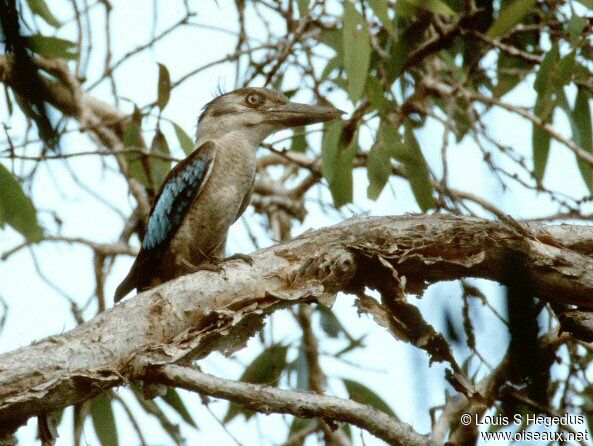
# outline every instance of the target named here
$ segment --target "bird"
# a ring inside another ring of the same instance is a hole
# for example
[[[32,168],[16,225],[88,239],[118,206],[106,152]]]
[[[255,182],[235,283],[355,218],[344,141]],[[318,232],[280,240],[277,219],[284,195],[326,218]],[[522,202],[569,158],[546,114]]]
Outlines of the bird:
[[[344,112],[332,106],[303,104],[292,102],[281,92],[261,87],[244,87],[218,96],[204,106],[198,120],[195,149],[169,172],[156,196],[148,218],[140,250],[127,276],[116,289],[114,302],[118,302],[134,289],[142,291],[180,276],[218,265],[224,260],[226,240],[230,226],[243,214],[250,202],[256,171],[256,151],[265,138],[279,130],[328,121],[338,117]],[[248,256],[237,255],[229,257],[250,260]]]

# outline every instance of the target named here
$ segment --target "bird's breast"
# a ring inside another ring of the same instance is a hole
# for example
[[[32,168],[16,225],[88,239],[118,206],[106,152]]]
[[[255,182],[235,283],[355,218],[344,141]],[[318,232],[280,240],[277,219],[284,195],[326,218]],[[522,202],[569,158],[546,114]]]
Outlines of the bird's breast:
[[[228,231],[235,220],[245,197],[250,193],[255,176],[255,158],[254,153],[250,157],[240,151],[231,152],[217,151],[211,175],[200,194],[195,198],[188,211],[185,218],[171,242],[170,249],[178,256],[186,257],[192,264],[200,264],[204,256],[214,255],[224,247]]]

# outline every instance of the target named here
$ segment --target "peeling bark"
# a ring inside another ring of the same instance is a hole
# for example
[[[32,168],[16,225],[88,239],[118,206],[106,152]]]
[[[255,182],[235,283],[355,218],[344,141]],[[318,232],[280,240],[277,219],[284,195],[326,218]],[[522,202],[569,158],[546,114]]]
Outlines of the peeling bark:
[[[589,257],[593,246],[593,227],[531,225],[524,227],[515,222],[495,222],[472,218],[417,215],[413,216],[362,218],[349,220],[334,226],[306,233],[291,241],[253,253],[253,267],[239,261],[227,264],[225,273],[201,271],[161,285],[124,302],[64,334],[47,338],[24,348],[0,355],[0,435],[11,433],[32,416],[84,401],[106,389],[140,377],[148,367],[173,363],[188,358],[202,358],[217,349],[228,353],[242,347],[251,335],[262,326],[265,315],[296,303],[322,302],[331,304],[337,291],[352,292],[367,286],[373,288],[391,279],[395,270],[406,292],[420,292],[430,283],[467,277],[478,277],[499,281],[505,280],[505,260],[512,254],[519,258],[532,280],[535,295],[553,303],[593,308],[593,258]]]

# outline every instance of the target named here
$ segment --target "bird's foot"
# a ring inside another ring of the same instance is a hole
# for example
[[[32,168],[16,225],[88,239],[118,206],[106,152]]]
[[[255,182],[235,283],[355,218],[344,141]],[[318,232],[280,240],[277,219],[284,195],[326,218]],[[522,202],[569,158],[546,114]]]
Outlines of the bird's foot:
[[[225,270],[220,261],[211,261],[200,264],[199,266],[195,267],[195,271],[208,271],[220,273],[221,272],[225,272]]]
[[[240,260],[252,266],[253,260],[251,256],[244,254],[238,253],[223,259],[220,259],[213,257],[208,258],[208,260],[198,265],[194,265],[187,262],[184,264],[187,270],[191,271],[193,273],[199,271],[208,271],[220,273],[221,272],[226,272],[223,264],[230,261],[236,260]]]
[[[199,271],[203,271],[220,272],[225,270],[221,265],[220,260],[213,258],[209,258],[207,261],[196,265],[184,259],[182,262],[183,268],[185,269],[187,274],[195,273]]]
[[[253,264],[253,258],[250,256],[246,254],[237,253],[237,254],[232,255],[221,260],[222,262],[226,262],[236,260],[240,260],[250,265],[251,267]]]

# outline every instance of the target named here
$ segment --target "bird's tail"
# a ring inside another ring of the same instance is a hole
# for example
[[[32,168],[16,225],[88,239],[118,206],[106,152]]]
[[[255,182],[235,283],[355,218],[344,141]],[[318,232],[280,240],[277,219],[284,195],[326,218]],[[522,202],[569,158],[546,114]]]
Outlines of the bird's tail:
[[[116,290],[114,297],[114,302],[119,302],[124,297],[131,291],[137,287],[137,279],[138,263],[137,259],[136,259],[130,270],[128,274],[125,278],[119,285]]]

